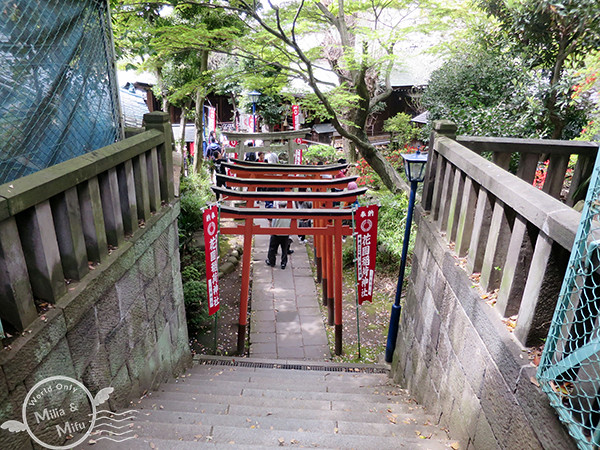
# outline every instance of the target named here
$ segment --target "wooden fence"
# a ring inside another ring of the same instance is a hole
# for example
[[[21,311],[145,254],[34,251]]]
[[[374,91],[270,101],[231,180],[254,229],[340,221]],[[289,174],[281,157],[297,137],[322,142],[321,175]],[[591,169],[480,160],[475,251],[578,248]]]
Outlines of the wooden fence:
[[[568,161],[571,154],[579,154],[579,161],[575,169],[569,198],[571,203],[577,198],[572,194],[591,171],[594,163],[597,145],[592,143],[490,138],[455,137],[456,127],[449,121],[437,121],[434,126],[426,177],[423,189],[423,208],[429,212],[437,227],[457,254],[457,263],[463,266],[470,277],[480,285],[486,299],[495,301],[495,309],[504,317],[517,316],[514,334],[525,345],[536,345],[546,337],[581,214],[556,199],[560,194]],[[541,153],[549,156],[550,163],[543,191],[531,185]],[[513,151],[520,153],[517,176],[506,171]],[[479,155],[483,151],[493,152],[493,163]]]
[[[110,252],[135,233],[152,214],[161,209],[162,202],[170,203],[174,198],[172,156],[172,135],[168,115],[159,112],[144,115],[146,131],[106,147],[0,186],[0,318],[18,331],[22,331],[37,318],[36,302],[56,303],[69,290],[85,279],[93,264],[105,262]]]

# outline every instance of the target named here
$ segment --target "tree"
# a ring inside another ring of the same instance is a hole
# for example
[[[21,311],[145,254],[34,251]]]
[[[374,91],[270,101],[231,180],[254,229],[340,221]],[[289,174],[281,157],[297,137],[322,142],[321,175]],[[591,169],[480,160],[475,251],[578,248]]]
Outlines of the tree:
[[[423,106],[428,110],[430,120],[449,119],[457,124],[459,134],[532,138],[548,137],[550,131],[538,122],[544,109],[539,77],[523,69],[521,62],[510,55],[480,49],[474,52],[472,48],[460,53],[452,55],[441,67],[432,73],[429,83],[422,97]]]
[[[301,0],[279,6],[269,2],[269,10],[262,10],[259,4],[242,0],[233,0],[219,4],[190,0],[181,0],[187,4],[203,5],[208,8],[224,8],[244,19],[247,27],[243,40],[230,52],[240,57],[252,59],[269,67],[278,67],[288,79],[301,79],[314,94],[304,99],[304,104],[329,120],[342,137],[350,141],[378,174],[389,190],[398,191],[404,184],[397,172],[369,141],[366,131],[367,120],[372,109],[391,94],[390,76],[396,60],[395,45],[414,28],[402,24],[418,14],[425,2],[406,0],[376,0],[370,1],[307,2]]]
[[[497,19],[515,54],[521,55],[530,68],[542,70],[548,80],[549,86],[544,99],[544,105],[546,109],[546,116],[552,129],[551,137],[557,139],[561,138],[569,119],[567,106],[571,92],[571,84],[565,79],[567,72],[583,66],[585,56],[600,47],[600,3],[596,0],[567,0],[560,2],[553,0],[478,0],[483,9]]]

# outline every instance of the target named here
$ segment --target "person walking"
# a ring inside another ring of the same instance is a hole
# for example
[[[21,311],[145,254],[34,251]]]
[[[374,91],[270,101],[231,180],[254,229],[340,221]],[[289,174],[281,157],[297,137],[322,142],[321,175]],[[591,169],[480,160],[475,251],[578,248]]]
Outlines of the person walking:
[[[271,235],[269,243],[269,246],[267,258],[265,262],[269,267],[274,267],[276,263],[276,257],[280,246],[281,248],[281,269],[285,269],[287,265],[289,245],[289,235]],[[274,218],[272,222],[271,226],[275,228],[289,228],[291,224],[291,219],[285,218]],[[278,208],[286,208],[288,202],[278,202]]]

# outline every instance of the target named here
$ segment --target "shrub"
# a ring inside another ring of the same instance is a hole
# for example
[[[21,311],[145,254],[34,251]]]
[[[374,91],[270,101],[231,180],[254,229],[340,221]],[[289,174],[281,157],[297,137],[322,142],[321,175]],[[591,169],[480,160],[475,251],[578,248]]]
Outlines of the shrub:
[[[330,163],[337,161],[341,156],[336,149],[331,146],[323,144],[316,144],[308,147],[303,153],[303,162],[307,164],[316,164],[320,162],[325,164]]]
[[[184,284],[188,282],[189,281],[197,281],[201,282],[203,280],[203,276],[195,267],[191,266],[187,266],[181,271],[182,279],[182,280]]]
[[[178,223],[180,243],[183,247],[188,242],[194,232],[202,228],[203,222],[203,209],[206,205],[213,198],[213,194],[210,188],[210,178],[206,168],[202,166],[199,173],[184,177],[181,181],[180,192],[180,203],[181,211]]]
[[[414,140],[418,138],[420,134],[420,130],[415,124],[411,122],[411,117],[405,113],[399,113],[394,116],[384,121],[383,130],[391,133],[390,144],[390,149],[399,149],[409,144]]]
[[[208,311],[207,292],[206,284],[204,282],[192,280],[184,283],[183,288],[184,299],[188,328],[189,336],[195,336],[206,326],[209,319]]]

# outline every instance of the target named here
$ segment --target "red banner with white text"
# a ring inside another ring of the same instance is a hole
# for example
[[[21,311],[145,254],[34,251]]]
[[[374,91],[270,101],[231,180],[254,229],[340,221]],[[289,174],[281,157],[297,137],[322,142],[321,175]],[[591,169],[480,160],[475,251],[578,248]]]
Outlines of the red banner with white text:
[[[366,301],[372,302],[375,265],[376,259],[377,241],[378,211],[379,207],[376,205],[359,207],[355,213],[356,229],[357,280],[358,298],[359,305]]]
[[[218,212],[217,205],[214,205],[204,210],[203,215],[204,230],[205,252],[208,306],[209,315],[212,315],[218,311],[220,306],[218,274],[218,256],[219,252],[218,245]]]

